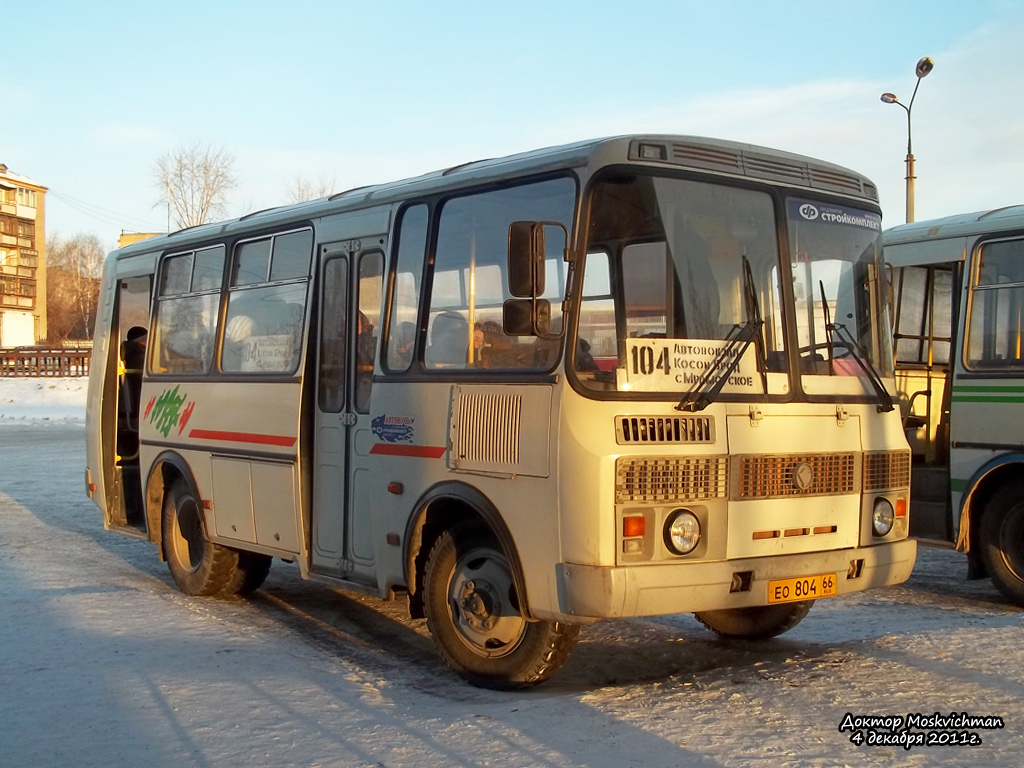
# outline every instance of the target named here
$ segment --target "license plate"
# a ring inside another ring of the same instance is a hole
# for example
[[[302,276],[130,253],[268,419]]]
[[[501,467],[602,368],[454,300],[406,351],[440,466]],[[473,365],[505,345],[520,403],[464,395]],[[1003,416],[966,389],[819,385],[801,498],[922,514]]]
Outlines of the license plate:
[[[837,576],[833,573],[819,575],[781,580],[770,581],[768,585],[768,604],[813,599],[837,595]]]

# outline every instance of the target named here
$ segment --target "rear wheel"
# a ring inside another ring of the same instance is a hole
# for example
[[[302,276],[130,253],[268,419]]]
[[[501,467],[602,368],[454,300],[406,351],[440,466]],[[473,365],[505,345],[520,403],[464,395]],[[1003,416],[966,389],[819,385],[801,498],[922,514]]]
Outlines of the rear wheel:
[[[564,664],[576,641],[579,627],[552,621],[529,621],[522,615],[509,561],[489,532],[479,526],[463,525],[444,533],[435,544],[427,560],[424,601],[428,626],[437,649],[449,667],[473,684],[495,689],[512,689],[526,687],[546,680]]]
[[[1018,605],[1024,606],[1024,483],[1015,483],[1006,486],[995,493],[987,504],[980,526],[981,554],[988,573],[999,590],[1009,599]]]
[[[240,551],[214,544],[206,536],[199,504],[187,483],[180,479],[172,484],[165,498],[162,516],[162,534],[163,550],[172,578],[183,593],[194,596],[209,596],[239,594],[253,591],[261,586],[269,571],[271,560],[268,556]]]
[[[806,616],[815,601],[805,601],[737,609],[728,609],[699,612],[695,614],[696,618],[709,629],[724,637],[740,639],[767,639],[786,632],[794,627]]]

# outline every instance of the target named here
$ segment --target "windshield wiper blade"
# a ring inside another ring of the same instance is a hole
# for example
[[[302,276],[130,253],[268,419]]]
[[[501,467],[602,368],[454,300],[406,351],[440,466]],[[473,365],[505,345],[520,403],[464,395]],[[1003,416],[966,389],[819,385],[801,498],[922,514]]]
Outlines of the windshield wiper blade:
[[[894,410],[893,399],[885,387],[880,374],[871,362],[865,351],[857,343],[844,324],[833,324],[826,326],[828,332],[836,334],[844,346],[849,350],[850,354],[865,372],[874,389],[879,397],[879,403],[878,408],[879,412],[886,412]]]
[[[704,410],[718,395],[739,363],[748,346],[754,341],[759,332],[758,324],[754,321],[748,321],[742,325],[735,325],[730,331],[725,340],[726,344],[719,352],[710,365],[698,378],[675,407],[678,411],[696,412]],[[731,355],[731,360],[724,369],[720,368]],[[706,390],[705,388],[713,379],[714,383]],[[738,352],[733,351],[742,344]]]
[[[761,380],[763,393],[767,391],[767,364],[762,331],[763,322],[748,258],[745,253],[742,257],[743,295],[747,321],[741,325],[735,325],[725,339],[727,343],[706,370],[694,383],[675,407],[676,410],[692,412],[702,411],[718,396],[750,344],[755,345],[757,367]],[[741,349],[735,353],[727,367],[719,373],[709,389],[703,389],[713,378],[726,359],[742,343]]]
[[[756,361],[762,384],[762,392],[766,394],[768,390],[767,385],[767,361],[764,337],[762,330],[764,325],[749,260],[746,254],[742,254],[742,268],[745,308],[748,323],[752,322],[756,325],[754,343],[755,343]]]

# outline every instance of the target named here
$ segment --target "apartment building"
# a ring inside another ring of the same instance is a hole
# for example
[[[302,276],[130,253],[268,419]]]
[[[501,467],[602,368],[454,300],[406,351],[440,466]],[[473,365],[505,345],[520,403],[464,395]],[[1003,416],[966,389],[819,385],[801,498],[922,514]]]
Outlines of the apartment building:
[[[0,347],[28,346],[46,337],[46,276],[44,198],[47,188],[9,170],[5,164],[0,163]]]

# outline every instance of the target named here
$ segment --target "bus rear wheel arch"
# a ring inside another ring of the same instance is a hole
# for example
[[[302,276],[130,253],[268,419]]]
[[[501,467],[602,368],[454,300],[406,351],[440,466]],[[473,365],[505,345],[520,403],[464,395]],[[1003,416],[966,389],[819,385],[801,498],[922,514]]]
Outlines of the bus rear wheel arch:
[[[265,555],[237,550],[213,543],[207,535],[200,501],[191,486],[181,476],[172,480],[164,496],[161,518],[162,550],[174,582],[183,593],[193,596],[222,596],[249,593],[259,588],[269,573],[271,558]]]
[[[1024,482],[1016,481],[1004,485],[995,492],[988,501],[981,519],[979,535],[982,559],[987,573],[997,588],[1010,600],[1020,606],[1024,607]]]
[[[523,615],[508,556],[488,529],[479,523],[467,522],[446,530],[436,539],[427,558],[423,599],[428,627],[437,650],[447,665],[466,680],[478,686],[505,690],[527,687],[545,681],[564,664],[576,642],[579,627],[561,622],[530,620]]]

